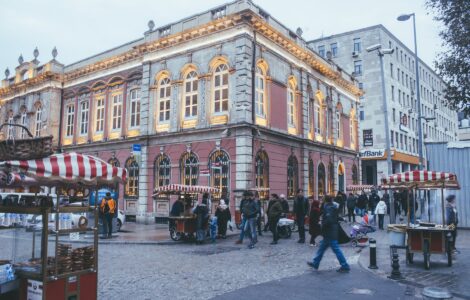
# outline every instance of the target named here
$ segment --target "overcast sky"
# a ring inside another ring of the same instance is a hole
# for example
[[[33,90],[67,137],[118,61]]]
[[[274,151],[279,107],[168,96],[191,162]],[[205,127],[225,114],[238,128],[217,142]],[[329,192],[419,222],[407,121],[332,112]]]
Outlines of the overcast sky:
[[[132,0],[16,0],[2,2],[0,6],[0,78],[4,78],[4,71],[8,66],[12,74],[18,63],[18,58],[21,52],[26,61],[33,60],[33,50],[37,46],[40,52],[38,59],[43,63],[51,60],[51,51],[55,45],[59,53],[57,60],[66,65],[143,36],[148,20],[152,19],[158,27],[209,9],[229,1],[217,0],[172,0],[168,1]],[[418,51],[420,58],[432,67],[436,54],[440,49],[441,40],[438,36],[439,26],[424,7],[424,0],[307,0],[256,0],[255,2],[282,23],[294,31],[298,27],[303,28],[304,38],[308,40],[374,25],[381,23],[413,50],[413,33],[411,20],[404,22],[395,21],[399,14],[415,12],[417,17]]]

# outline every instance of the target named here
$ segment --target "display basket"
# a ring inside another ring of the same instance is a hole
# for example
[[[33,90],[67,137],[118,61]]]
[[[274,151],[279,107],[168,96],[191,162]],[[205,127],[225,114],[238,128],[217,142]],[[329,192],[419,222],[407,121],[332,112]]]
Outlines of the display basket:
[[[0,141],[0,161],[5,160],[23,160],[40,159],[48,156],[53,153],[53,149],[52,142],[53,136],[39,137],[34,137],[28,129],[28,128],[18,124],[13,124],[5,123],[0,126],[0,132],[4,126],[13,126],[22,128],[27,133],[30,138],[24,139],[13,139],[15,138]]]

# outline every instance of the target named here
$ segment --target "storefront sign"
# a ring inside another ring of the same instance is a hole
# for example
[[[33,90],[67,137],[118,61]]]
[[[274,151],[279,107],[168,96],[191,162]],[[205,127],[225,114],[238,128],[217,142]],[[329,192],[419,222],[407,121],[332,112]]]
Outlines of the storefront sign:
[[[363,130],[363,145],[366,146],[373,146],[373,130],[371,129],[366,129],[368,130]]]
[[[27,295],[27,299],[30,300],[42,300],[43,298],[43,283],[40,281],[32,280],[28,280]]]
[[[366,150],[361,150],[360,153],[360,157],[363,158],[380,158],[384,157],[385,153],[385,149],[368,149]]]

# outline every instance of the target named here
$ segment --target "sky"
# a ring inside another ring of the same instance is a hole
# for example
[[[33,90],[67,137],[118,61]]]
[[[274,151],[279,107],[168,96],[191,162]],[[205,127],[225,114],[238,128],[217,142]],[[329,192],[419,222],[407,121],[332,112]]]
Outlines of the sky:
[[[226,0],[173,0],[169,1],[155,0],[29,0],[18,0],[12,1],[2,0],[0,4],[0,78],[4,79],[4,70],[8,67],[12,73],[18,64],[18,56],[22,53],[26,62],[32,60],[35,46],[40,50],[38,60],[44,63],[52,59],[51,52],[55,46],[58,51],[57,60],[66,65],[112,48],[143,36],[149,20],[153,20],[157,28],[197,13],[201,12],[230,1]],[[308,40],[374,25],[382,24],[411,49],[414,49],[412,20],[401,22],[396,20],[397,16],[404,13],[416,13],[418,52],[421,59],[431,67],[438,52],[442,51],[441,40],[438,35],[440,26],[425,7],[425,0],[291,0],[287,1],[275,0],[255,0],[254,2],[283,24],[294,31],[300,26],[303,31],[303,37]]]

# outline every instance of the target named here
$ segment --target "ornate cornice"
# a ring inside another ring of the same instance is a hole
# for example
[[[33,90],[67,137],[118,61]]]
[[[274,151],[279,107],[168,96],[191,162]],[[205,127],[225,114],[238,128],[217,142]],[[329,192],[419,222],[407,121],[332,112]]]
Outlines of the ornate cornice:
[[[61,74],[50,71],[45,72],[40,74],[32,78],[24,80],[18,83],[13,84],[6,87],[0,88],[0,99],[27,91],[27,89],[33,88],[43,83],[53,81],[57,81],[62,82],[63,78]]]

